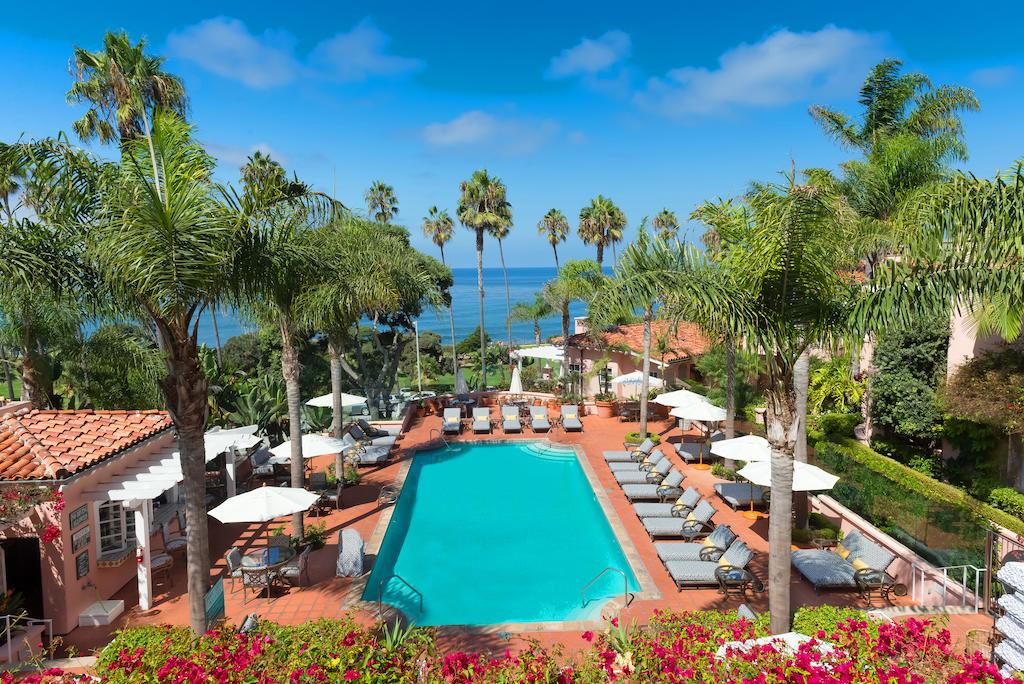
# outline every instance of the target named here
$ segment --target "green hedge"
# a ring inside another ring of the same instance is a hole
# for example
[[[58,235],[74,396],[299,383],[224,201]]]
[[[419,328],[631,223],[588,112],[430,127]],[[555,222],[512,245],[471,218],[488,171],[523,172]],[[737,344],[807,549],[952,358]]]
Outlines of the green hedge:
[[[992,490],[988,499],[990,504],[1010,514],[1019,518],[1024,518],[1024,495],[1012,488],[1008,487],[1001,487]]]
[[[818,441],[814,446],[815,451],[832,450],[877,473],[935,502],[957,507],[989,520],[1020,534],[1024,534],[1024,520],[976,499],[960,489],[933,479],[924,474],[876,452],[853,439],[846,438],[829,441]]]

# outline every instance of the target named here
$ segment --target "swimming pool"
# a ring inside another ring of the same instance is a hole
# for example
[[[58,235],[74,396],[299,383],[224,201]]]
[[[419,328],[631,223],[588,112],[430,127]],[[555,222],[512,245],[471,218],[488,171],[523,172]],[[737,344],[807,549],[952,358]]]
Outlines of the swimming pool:
[[[630,591],[636,591],[638,583],[574,452],[538,442],[452,445],[451,451],[441,449],[416,453],[362,598],[375,603],[383,580],[383,601],[400,608],[417,625],[478,625],[519,622],[562,621],[595,618],[606,600],[623,594],[623,577],[617,573],[608,573],[586,591],[587,606],[581,605],[581,589],[607,566],[625,571]],[[402,580],[422,593],[422,611],[418,596]]]

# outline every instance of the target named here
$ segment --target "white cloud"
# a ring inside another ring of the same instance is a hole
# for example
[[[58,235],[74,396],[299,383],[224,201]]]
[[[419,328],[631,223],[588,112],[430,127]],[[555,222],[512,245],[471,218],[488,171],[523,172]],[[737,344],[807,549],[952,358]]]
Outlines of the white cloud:
[[[389,54],[390,37],[384,33],[367,17],[347,32],[341,32],[318,43],[305,59],[295,55],[296,38],[286,31],[267,31],[256,35],[238,18],[218,17],[205,20],[169,35],[167,41],[168,53],[175,57],[193,62],[205,70],[255,88],[268,88],[287,84],[302,76],[345,82],[361,81],[374,77],[396,77],[422,69],[423,60]]]
[[[205,142],[204,146],[209,153],[221,163],[229,167],[240,168],[251,154],[257,151],[269,156],[286,167],[289,163],[288,158],[265,143],[257,143],[248,147],[232,145],[215,142]]]
[[[520,118],[503,118],[478,110],[471,110],[449,121],[428,124],[420,131],[423,139],[430,147],[453,149],[490,149],[504,154],[519,155],[533,153],[559,132],[559,126],[555,121]]]
[[[717,68],[683,67],[671,70],[663,77],[649,78],[645,88],[634,96],[637,104],[645,109],[673,117],[716,113],[738,107],[767,107],[783,105],[848,89],[861,81],[868,68],[882,56],[887,41],[882,35],[845,29],[829,25],[818,31],[797,33],[782,29],[753,44],[741,44],[720,55]]]
[[[611,30],[595,39],[585,38],[573,47],[565,49],[557,56],[552,59],[545,74],[547,78],[557,79],[575,76],[593,76],[606,71],[629,57],[631,50],[631,40],[628,34],[618,30]]]
[[[970,79],[977,84],[988,87],[998,87],[1008,84],[1016,78],[1018,72],[1016,68],[1012,66],[999,66],[977,69],[970,74]]]
[[[242,21],[228,17],[217,17],[205,20],[169,35],[167,41],[168,52],[174,56],[191,61],[206,70],[223,77],[239,81],[253,88],[266,88],[289,83],[301,68],[293,56],[294,39],[286,33],[268,31],[260,35],[252,34]]]
[[[425,64],[419,59],[398,56],[386,53],[390,38],[376,27],[370,19],[366,18],[357,24],[350,32],[340,33],[320,43],[314,50],[311,56],[311,63],[321,67],[324,74],[329,77],[342,82],[361,81],[374,76],[399,76],[414,72],[422,68]]]

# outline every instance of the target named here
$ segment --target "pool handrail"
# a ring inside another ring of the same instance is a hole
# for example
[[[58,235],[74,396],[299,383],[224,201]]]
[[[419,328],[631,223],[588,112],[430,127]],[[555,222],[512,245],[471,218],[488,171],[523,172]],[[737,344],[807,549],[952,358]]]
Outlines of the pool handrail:
[[[383,588],[384,584],[394,578],[398,579],[417,595],[419,602],[419,613],[422,614],[423,610],[423,597],[422,593],[401,576],[396,573],[394,573],[382,579],[378,582],[378,614],[379,618],[383,619],[382,598]]]
[[[619,568],[607,566],[585,585],[581,591],[581,608],[586,606],[585,594],[587,590],[608,572],[615,572],[621,575],[624,581],[623,604],[623,608],[627,607],[629,604],[628,578],[625,572]]]
[[[445,450],[450,450],[450,445],[448,441],[444,437],[443,431],[437,428],[432,428],[429,434],[428,441],[434,441],[434,434],[437,433],[437,437],[443,442]]]

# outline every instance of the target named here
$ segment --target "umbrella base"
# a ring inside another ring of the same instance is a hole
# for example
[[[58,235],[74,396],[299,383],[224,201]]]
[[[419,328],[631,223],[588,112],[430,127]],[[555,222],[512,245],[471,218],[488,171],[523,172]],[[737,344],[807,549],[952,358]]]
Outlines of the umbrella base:
[[[760,512],[752,510],[743,511],[741,515],[745,518],[752,520],[757,520],[763,517],[767,517],[767,515]]]
[[[711,465],[704,463],[700,463],[696,464],[693,464],[692,468],[699,470],[709,470],[711,469]]]

